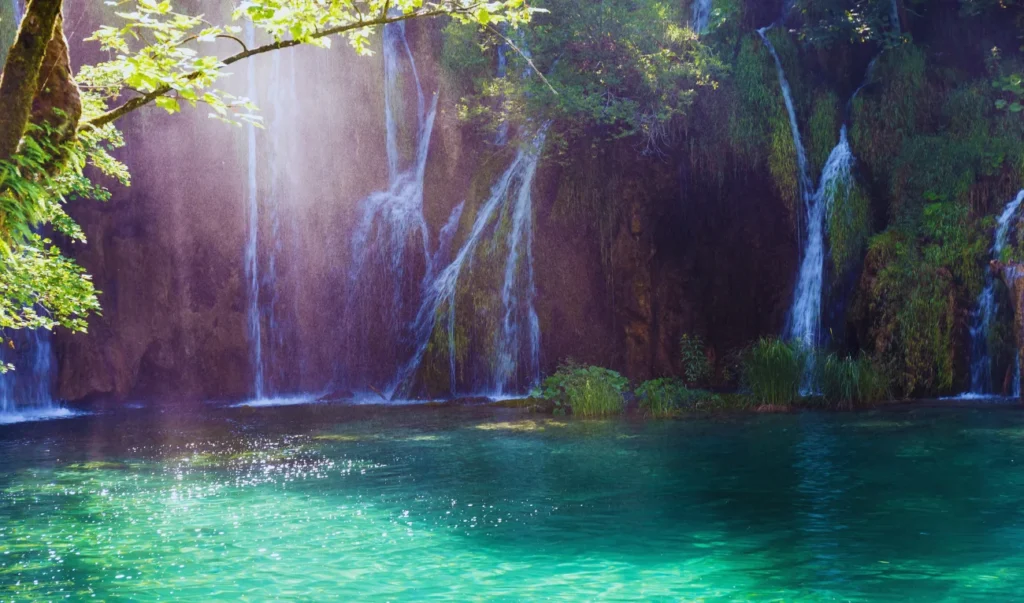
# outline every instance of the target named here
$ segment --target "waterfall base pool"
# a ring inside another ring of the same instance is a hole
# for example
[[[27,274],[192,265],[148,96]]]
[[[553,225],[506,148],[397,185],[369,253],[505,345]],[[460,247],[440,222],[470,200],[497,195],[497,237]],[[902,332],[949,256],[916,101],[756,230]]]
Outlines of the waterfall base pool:
[[[896,409],[863,413],[719,417],[676,422],[572,421],[488,408],[354,408],[325,404],[306,407],[163,409],[105,413],[46,423],[0,426],[0,600],[211,601],[636,600],[765,601],[1010,601],[1024,593],[1024,413],[1016,406]]]

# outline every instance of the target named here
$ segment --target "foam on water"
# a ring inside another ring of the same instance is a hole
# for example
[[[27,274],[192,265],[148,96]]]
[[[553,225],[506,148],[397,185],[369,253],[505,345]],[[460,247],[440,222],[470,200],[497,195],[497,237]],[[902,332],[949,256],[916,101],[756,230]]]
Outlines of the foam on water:
[[[317,396],[306,395],[300,395],[296,396],[291,396],[267,398],[263,398],[246,401],[232,405],[232,407],[249,407],[253,408],[270,407],[291,406],[321,403]]]
[[[84,412],[76,411],[61,407],[50,407],[48,408],[30,408],[22,410],[17,410],[0,412],[0,425],[5,425],[19,423],[71,418],[90,414]]]

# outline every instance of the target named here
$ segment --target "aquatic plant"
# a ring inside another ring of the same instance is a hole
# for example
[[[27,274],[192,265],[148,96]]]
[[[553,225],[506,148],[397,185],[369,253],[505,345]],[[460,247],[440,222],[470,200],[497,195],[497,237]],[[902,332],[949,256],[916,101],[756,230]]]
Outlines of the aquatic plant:
[[[570,412],[574,415],[586,418],[597,418],[621,413],[625,404],[624,393],[628,386],[628,380],[620,374],[609,369],[595,366],[583,366],[570,360],[562,364],[554,374],[544,380],[540,387],[532,395],[554,402],[556,415]]]
[[[806,349],[802,343],[797,341],[788,342],[777,338],[762,338],[749,349],[745,356],[743,370],[744,385],[758,402],[770,405],[791,405],[800,398],[800,390],[804,377],[807,355]]]

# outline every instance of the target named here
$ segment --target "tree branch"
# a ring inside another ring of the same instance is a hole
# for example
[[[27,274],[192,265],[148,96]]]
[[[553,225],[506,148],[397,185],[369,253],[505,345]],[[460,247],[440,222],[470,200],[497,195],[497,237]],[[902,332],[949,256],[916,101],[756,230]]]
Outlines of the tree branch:
[[[487,28],[496,35],[503,39],[511,48],[525,60],[533,72],[537,74],[544,83],[554,95],[558,96],[559,94],[540,70],[536,67],[531,58],[525,53],[508,37],[492,26],[487,24]]]
[[[47,46],[54,33],[54,27],[62,8],[62,0],[30,0],[16,40],[11,49],[0,77],[0,161],[8,160],[16,153],[21,139],[25,132],[31,116],[33,100],[36,94],[41,69]]]
[[[464,11],[436,8],[391,17],[384,15],[368,20],[362,20],[328,29],[309,36],[312,40],[340,34],[357,29],[380,26],[413,19],[441,16]],[[91,120],[82,123],[79,129],[100,127],[113,122],[169,93],[174,89],[170,86],[164,84],[143,96],[130,99],[119,106]],[[293,40],[283,40],[243,51],[221,60],[221,66],[225,67],[251,57],[273,51],[301,45],[304,42]],[[185,77],[190,80],[200,76],[200,72],[193,72]]]

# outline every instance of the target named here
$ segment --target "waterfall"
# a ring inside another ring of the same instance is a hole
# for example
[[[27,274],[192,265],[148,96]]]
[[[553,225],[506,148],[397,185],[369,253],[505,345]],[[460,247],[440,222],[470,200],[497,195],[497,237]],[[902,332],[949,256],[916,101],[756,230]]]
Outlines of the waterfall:
[[[988,348],[988,339],[991,326],[998,313],[998,302],[996,295],[998,280],[990,271],[986,271],[984,287],[978,298],[976,310],[972,313],[971,324],[969,328],[972,343],[971,354],[971,386],[968,394],[978,396],[992,393],[992,361]],[[993,244],[990,250],[991,259],[998,259],[1006,245],[1011,228],[1011,224],[1024,198],[1024,189],[1014,199],[1008,202],[998,219]],[[1015,377],[1015,389],[1018,385],[1019,377]],[[1019,375],[1019,359],[1016,373]]]
[[[791,91],[781,60],[767,35],[770,26],[757,30],[775,63],[780,86],[788,116],[798,164],[798,181],[799,197],[808,213],[811,211],[811,181],[809,175],[805,148],[802,141]]]
[[[74,412],[62,407],[53,400],[52,386],[55,375],[55,366],[50,331],[43,329],[20,331],[7,341],[13,342],[13,349],[8,348],[6,340],[1,359],[14,365],[15,370],[0,375],[0,424],[75,416]]]
[[[787,338],[799,340],[811,347],[816,346],[820,317],[821,293],[821,274],[824,256],[823,223],[826,209],[817,200],[818,195],[812,194],[805,149],[802,141],[791,91],[782,63],[767,34],[769,27],[757,30],[775,63],[781,91],[788,116],[798,164],[798,193],[806,214],[807,236],[803,246],[803,256],[792,308],[789,314],[786,331]]]
[[[898,0],[890,0],[890,20],[894,31],[898,34],[901,32],[901,23],[898,4]]]
[[[707,31],[713,6],[713,0],[693,0],[691,26],[695,33],[702,34]]]
[[[480,206],[470,233],[451,262],[427,284],[413,329],[417,342],[415,352],[407,364],[400,369],[388,391],[390,397],[407,389],[426,352],[439,317],[444,315],[448,339],[450,374],[453,396],[455,392],[454,334],[456,294],[463,271],[473,260],[473,255],[488,229],[508,215],[512,228],[508,238],[504,286],[502,290],[503,320],[501,331],[498,335],[498,361],[492,377],[493,393],[500,395],[510,392],[510,387],[517,388],[534,384],[539,378],[539,328],[534,303],[535,294],[532,261],[532,206],[531,189],[548,128],[545,124],[531,140],[520,148],[511,164],[494,185],[487,200]],[[525,375],[521,366],[523,357],[527,358]],[[521,335],[524,330],[528,333],[524,341]]]
[[[289,110],[297,101],[297,86],[293,53],[273,53],[270,75],[272,83],[260,96],[260,74],[255,61],[249,61],[247,67],[247,97],[253,102],[260,102],[270,117],[266,129],[260,130],[253,124],[246,124],[246,176],[245,197],[247,226],[244,254],[245,283],[247,296],[246,314],[251,365],[253,372],[252,394],[254,400],[268,402],[284,388],[293,388],[295,383],[286,379],[287,369],[296,363],[287,361],[287,338],[293,325],[286,315],[279,284],[286,234],[279,205],[287,199],[291,187],[288,177],[288,160],[294,153],[288,121]],[[256,43],[255,28],[249,23],[246,30],[246,42],[251,46]]]
[[[533,239],[532,219],[533,213],[531,187],[537,167],[540,151],[539,144],[543,144],[543,133],[540,140],[534,142],[535,147],[524,166],[512,216],[512,228],[509,238],[502,298],[504,318],[501,336],[497,347],[498,359],[494,385],[496,392],[504,393],[509,386],[517,386],[520,382],[521,326],[525,323],[528,333],[526,384],[532,386],[537,379],[540,371],[539,348],[539,322],[533,303],[536,295],[534,275],[532,247]],[[521,266],[523,259],[526,266]]]
[[[1016,399],[1021,398],[1021,377],[1020,356],[1018,351],[1015,355],[1014,368],[1014,375],[1012,383],[1012,387],[1011,396]]]
[[[246,193],[248,226],[245,253],[245,274],[248,285],[247,319],[249,335],[250,360],[254,373],[253,391],[255,399],[263,399],[265,391],[262,346],[262,324],[260,306],[259,243],[259,223],[260,219],[257,177],[258,176],[256,127],[251,123],[246,126],[247,130],[247,170]],[[253,102],[257,96],[255,61],[249,61],[247,68],[247,96]],[[255,32],[251,22],[246,24],[246,42],[249,47],[255,47]]]
[[[811,197],[807,212],[807,231],[802,260],[793,302],[788,320],[787,334],[789,338],[803,342],[809,350],[815,348],[820,340],[820,316],[822,300],[824,267],[826,254],[825,243],[825,222],[835,209],[836,200],[849,194],[852,186],[852,170],[854,159],[847,137],[847,130],[845,124],[841,129],[839,142],[831,152],[823,169],[818,188]]]
[[[383,369],[368,350],[378,350],[381,357],[401,356],[410,337],[408,330],[416,315],[415,300],[431,275],[429,233],[423,213],[423,200],[425,169],[437,106],[435,94],[428,110],[413,55],[406,39],[404,23],[396,23],[384,27],[385,104],[386,140],[389,174],[388,189],[371,194],[361,202],[362,216],[352,237],[351,250],[352,256],[345,302],[346,336],[349,342],[350,357],[344,365],[348,373],[341,378],[350,386],[368,386],[374,379],[370,372]],[[409,129],[402,103],[404,89],[408,84],[403,75],[409,75],[415,90],[417,102],[411,148],[413,156],[403,152],[402,133]],[[371,365],[360,371],[359,364]]]

